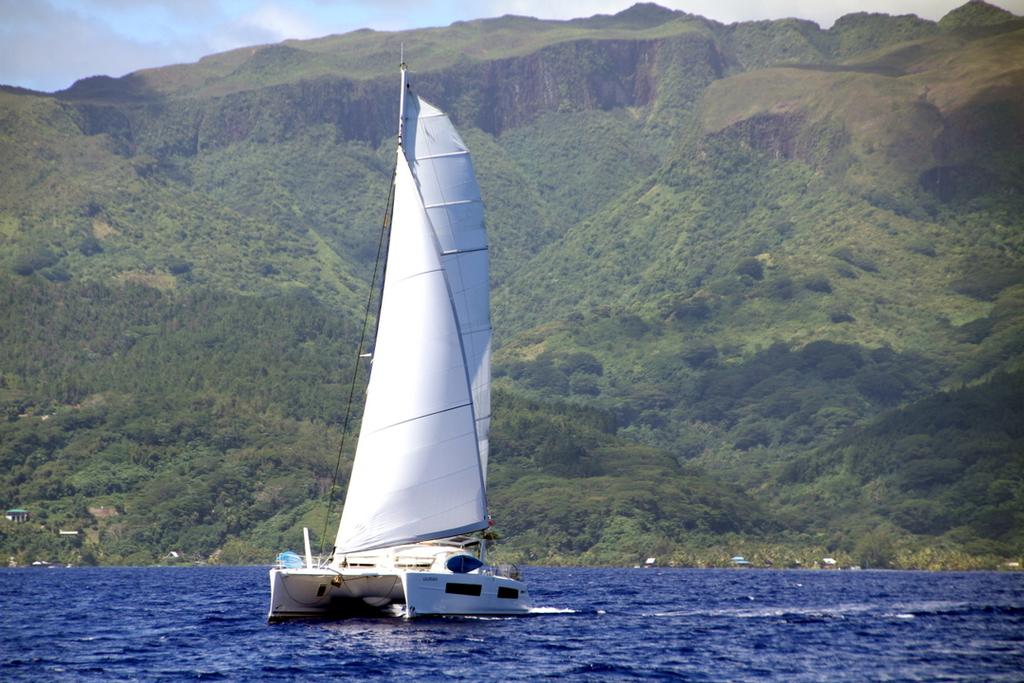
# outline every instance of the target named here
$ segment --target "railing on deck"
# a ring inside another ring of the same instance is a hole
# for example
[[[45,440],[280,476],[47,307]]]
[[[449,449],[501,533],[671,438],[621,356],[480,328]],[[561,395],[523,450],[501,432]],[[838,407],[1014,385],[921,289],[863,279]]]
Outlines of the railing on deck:
[[[285,551],[277,555],[274,562],[274,568],[281,569],[295,569],[306,568],[307,564],[305,559],[300,555],[291,551]],[[323,569],[327,568],[333,557],[327,556],[311,555],[311,567],[317,569]]]
[[[477,570],[481,573],[496,576],[509,578],[515,580],[520,580],[521,575],[518,565],[509,563],[503,563],[496,565],[486,565]]]

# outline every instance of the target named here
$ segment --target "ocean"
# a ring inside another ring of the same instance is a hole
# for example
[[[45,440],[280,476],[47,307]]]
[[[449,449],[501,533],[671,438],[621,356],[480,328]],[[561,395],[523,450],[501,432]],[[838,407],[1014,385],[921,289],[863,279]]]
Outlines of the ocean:
[[[436,618],[407,621],[397,616],[267,624],[268,583],[266,567],[166,567],[130,568],[0,569],[0,681],[369,680],[682,680],[707,681],[1024,680],[1024,574],[879,571],[524,568],[536,608],[530,616],[502,618]]]

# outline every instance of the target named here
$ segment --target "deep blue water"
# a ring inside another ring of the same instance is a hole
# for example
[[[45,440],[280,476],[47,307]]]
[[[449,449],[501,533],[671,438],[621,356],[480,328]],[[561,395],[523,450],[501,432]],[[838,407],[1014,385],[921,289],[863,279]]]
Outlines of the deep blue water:
[[[324,622],[307,621],[268,625],[265,620],[268,588],[266,568],[97,568],[0,570],[0,680],[159,680],[463,679],[495,680],[557,678],[576,680],[669,679],[694,680],[1024,680],[1024,573],[837,572],[813,571],[528,568],[524,573],[538,609],[531,616],[510,618],[453,618],[407,621],[395,617]]]

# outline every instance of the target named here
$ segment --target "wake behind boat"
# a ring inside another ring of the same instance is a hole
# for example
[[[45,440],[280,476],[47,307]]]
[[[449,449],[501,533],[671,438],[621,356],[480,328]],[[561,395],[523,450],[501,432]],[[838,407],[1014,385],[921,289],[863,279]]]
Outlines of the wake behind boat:
[[[333,554],[326,559],[313,558],[307,530],[304,557],[284,552],[270,571],[271,597],[269,620],[348,614],[395,605],[400,606],[405,616],[523,614],[530,609],[529,593],[514,567],[487,566],[485,532],[490,525],[485,494],[490,416],[490,326],[487,241],[480,195],[467,148],[445,114],[410,91],[403,62],[398,145],[387,256],[372,366],[355,459]]]

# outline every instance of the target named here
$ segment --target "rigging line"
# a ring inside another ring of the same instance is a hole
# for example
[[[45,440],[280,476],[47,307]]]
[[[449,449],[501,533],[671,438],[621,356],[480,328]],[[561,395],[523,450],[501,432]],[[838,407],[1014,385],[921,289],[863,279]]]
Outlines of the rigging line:
[[[390,189],[379,239],[377,253],[366,305],[358,349],[353,370],[352,378],[336,465],[329,494],[324,526],[320,540],[319,554],[323,557],[324,545],[326,537],[343,454],[346,436],[348,432],[351,415],[355,389],[357,384],[360,362],[363,352],[378,272],[381,268],[381,262],[385,244],[385,236],[389,233],[393,212],[393,207],[395,196],[395,183],[397,168],[397,163],[391,178]],[[379,317],[380,310],[379,305],[377,311]]]

